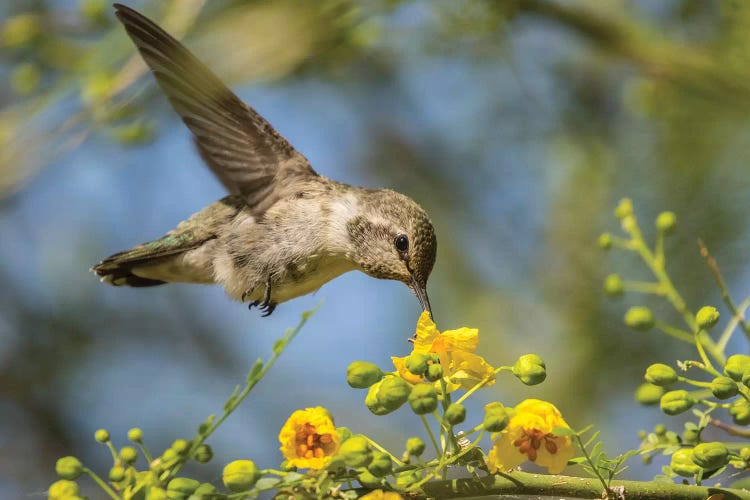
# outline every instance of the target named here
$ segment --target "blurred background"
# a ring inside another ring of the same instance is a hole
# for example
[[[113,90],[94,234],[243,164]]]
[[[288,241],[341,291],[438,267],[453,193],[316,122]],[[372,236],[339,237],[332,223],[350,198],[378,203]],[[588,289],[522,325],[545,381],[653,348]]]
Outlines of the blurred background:
[[[611,211],[620,197],[631,196],[649,239],[654,217],[666,208],[679,214],[678,232],[667,241],[668,269],[692,309],[721,301],[695,243],[701,236],[717,259],[738,302],[749,294],[747,208],[750,198],[746,160],[750,151],[750,3],[733,0],[604,0],[272,1],[186,0],[127,3],[156,20],[184,42],[301,151],[321,174],[349,183],[396,189],[413,197],[431,213],[441,243],[429,290],[439,328],[479,327],[481,352],[493,365],[512,364],[519,355],[532,351],[546,359],[549,378],[531,389],[507,375],[472,400],[470,415],[491,399],[513,404],[531,396],[557,403],[572,426],[597,425],[611,454],[638,446],[637,432],[666,420],[656,409],[636,406],[632,396],[648,364],[695,356],[690,347],[660,334],[628,331],[621,318],[628,305],[647,304],[663,319],[679,325],[678,316],[656,298],[630,295],[613,302],[602,294],[602,279],[613,270],[630,279],[649,279],[642,265],[631,254],[601,252],[595,243],[600,232],[618,230]],[[321,405],[331,409],[339,424],[377,437],[390,449],[401,450],[406,437],[420,433],[419,421],[406,409],[385,417],[372,416],[363,404],[364,393],[347,387],[344,373],[349,362],[362,358],[388,368],[391,355],[405,356],[420,306],[405,286],[350,272],[314,294],[282,305],[269,319],[228,299],[221,288],[185,284],[133,290],[104,286],[87,270],[105,256],[162,235],[183,219],[225,194],[198,158],[187,131],[153,82],[106,1],[6,0],[0,9],[0,498],[40,497],[54,478],[54,460],[71,453],[104,475],[111,463],[107,450],[92,439],[95,429],[106,427],[120,446],[129,427],[140,426],[153,451],[192,435],[208,414],[217,412],[258,356],[268,358],[273,341],[307,309],[325,303],[246,402],[210,440],[216,459],[187,471],[215,482],[225,462],[248,457],[266,467],[279,463],[277,431],[293,409]],[[660,472],[660,462],[645,468],[635,457],[626,476],[647,479]],[[679,419],[669,419],[671,429],[681,431]]]

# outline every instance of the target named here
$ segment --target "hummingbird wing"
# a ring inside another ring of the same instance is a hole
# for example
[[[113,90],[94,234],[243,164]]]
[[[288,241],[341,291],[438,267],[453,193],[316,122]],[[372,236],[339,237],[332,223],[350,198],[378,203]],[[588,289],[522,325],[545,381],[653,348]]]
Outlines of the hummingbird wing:
[[[260,115],[235,95],[219,78],[180,43],[152,21],[129,7],[115,3],[116,14],[174,108],[194,135],[200,155],[231,194],[242,195],[254,215],[260,215],[277,201],[294,193],[297,182],[318,176],[307,160]]]

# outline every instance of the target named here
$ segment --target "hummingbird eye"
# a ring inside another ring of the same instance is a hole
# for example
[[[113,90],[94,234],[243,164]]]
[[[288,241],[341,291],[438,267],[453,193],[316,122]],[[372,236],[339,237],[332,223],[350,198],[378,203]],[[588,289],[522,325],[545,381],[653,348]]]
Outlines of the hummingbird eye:
[[[404,254],[408,252],[409,246],[409,241],[406,235],[401,234],[395,237],[394,244],[396,249],[400,254]]]

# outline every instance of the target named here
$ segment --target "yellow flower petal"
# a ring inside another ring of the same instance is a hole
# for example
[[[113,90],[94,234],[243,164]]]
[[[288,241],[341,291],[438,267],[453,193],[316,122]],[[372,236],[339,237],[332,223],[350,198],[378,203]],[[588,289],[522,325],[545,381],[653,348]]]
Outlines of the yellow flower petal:
[[[481,356],[468,352],[457,351],[450,355],[451,360],[449,370],[449,380],[468,390],[486,377],[491,376],[494,372],[494,368],[487,363]],[[485,386],[493,385],[495,381],[493,377]]]
[[[427,353],[431,352],[433,342],[439,337],[440,333],[431,318],[430,314],[426,311],[423,311],[417,323],[413,351],[420,353]]]
[[[280,449],[282,453],[291,466],[302,468],[320,469],[326,466],[332,456],[337,454],[340,443],[340,438],[330,414],[325,408],[317,407],[295,411],[286,422],[279,433]]]
[[[456,350],[472,352],[475,351],[478,345],[479,341],[478,329],[467,328],[463,327],[458,329],[445,331],[439,336],[441,340],[445,350],[450,352]]]
[[[406,367],[406,360],[408,359],[408,355],[407,357],[390,357],[397,371],[398,376],[410,383],[414,384],[422,382],[422,377],[414,374],[409,371]]]
[[[364,496],[360,497],[360,500],[403,500],[403,497],[399,494],[395,492],[385,492],[379,489],[378,490],[374,490]]]

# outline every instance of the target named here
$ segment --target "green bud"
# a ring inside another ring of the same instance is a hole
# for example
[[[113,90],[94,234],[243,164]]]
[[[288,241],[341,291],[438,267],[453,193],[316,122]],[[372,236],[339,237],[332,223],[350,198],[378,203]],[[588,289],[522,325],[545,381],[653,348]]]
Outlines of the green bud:
[[[444,417],[447,422],[452,425],[457,425],[465,421],[466,417],[466,407],[461,404],[457,403],[453,403],[445,410]]]
[[[199,498],[207,497],[211,498],[211,495],[216,493],[216,487],[210,483],[201,483],[192,494],[193,495]]]
[[[260,475],[259,471],[253,461],[249,460],[235,460],[224,467],[222,474],[222,480],[224,485],[230,490],[234,492],[239,492],[250,489],[257,481]]]
[[[624,293],[624,284],[621,278],[618,274],[609,274],[605,279],[603,288],[606,295],[610,297],[621,297]]]
[[[635,217],[632,215],[628,215],[621,219],[621,226],[624,231],[631,233],[637,228],[637,223]]]
[[[412,456],[418,457],[422,455],[425,451],[426,445],[424,441],[418,437],[412,437],[407,439],[405,448],[407,453]]]
[[[643,405],[653,405],[659,403],[665,392],[665,388],[648,383],[643,383],[635,390],[635,398],[637,402]]]
[[[187,497],[186,495],[176,492],[169,492],[157,486],[152,486],[148,488],[146,496],[147,500],[181,500]]]
[[[364,469],[358,474],[357,479],[363,487],[371,489],[377,488],[382,486],[383,480],[377,477],[367,470]]]
[[[172,443],[171,448],[179,455],[183,455],[190,449],[190,444],[187,440],[183,439],[177,439]]]
[[[78,478],[83,472],[83,464],[75,457],[71,456],[67,456],[57,460],[55,469],[58,476],[63,479],[74,480]]]
[[[420,353],[413,353],[406,359],[405,365],[408,371],[415,375],[423,375],[427,371],[428,367],[428,363],[431,359],[431,355]]]
[[[695,444],[699,442],[700,438],[700,430],[697,428],[691,428],[685,430],[683,434],[683,439],[686,444]]]
[[[667,235],[672,233],[676,225],[676,216],[674,212],[669,211],[665,211],[658,215],[655,221],[655,226],[657,230]]]
[[[507,411],[503,404],[498,402],[492,402],[484,406],[485,416],[482,424],[484,429],[490,432],[499,432],[503,430],[507,427],[509,420],[509,416]]]
[[[193,456],[196,461],[200,463],[207,463],[213,458],[213,454],[212,450],[210,446],[205,444],[201,444],[196,450]]]
[[[710,388],[713,395],[717,398],[722,400],[734,397],[738,392],[737,383],[730,378],[721,376],[713,379]]]
[[[377,415],[383,415],[392,412],[399,408],[408,400],[411,389],[409,384],[401,378],[393,376],[389,376],[371,386],[366,397],[365,402],[370,411]]]
[[[623,219],[625,217],[633,214],[633,207],[631,199],[627,198],[622,198],[619,202],[614,211],[614,215],[619,219]]]
[[[48,499],[53,500],[60,500],[77,497],[80,491],[78,484],[73,481],[61,479],[50,485],[48,492]]]
[[[653,364],[648,367],[645,374],[645,380],[650,383],[659,386],[665,387],[677,382],[678,376],[675,370],[671,367],[665,364],[657,363],[658,364]]]
[[[436,410],[438,403],[438,393],[432,384],[417,384],[412,389],[408,399],[410,405],[413,412],[418,415],[422,415],[430,413]]]
[[[173,448],[167,448],[163,453],[161,457],[162,461],[164,462],[168,462],[173,460],[177,458],[178,455]]]
[[[125,468],[121,466],[115,466],[110,469],[109,474],[109,480],[112,482],[118,482],[122,481],[125,477]]]
[[[32,63],[25,62],[18,65],[12,71],[10,79],[12,90],[17,94],[23,96],[29,95],[35,91],[41,79],[41,72],[38,66]]]
[[[288,460],[284,460],[280,465],[280,470],[286,472],[295,472],[298,470],[296,466],[290,465],[289,461]]]
[[[197,489],[200,484],[200,482],[194,479],[185,477],[177,477],[168,482],[167,488],[167,494],[170,498],[181,495],[187,496],[193,493]]]
[[[94,433],[95,440],[101,443],[105,443],[109,441],[110,441],[110,436],[109,432],[105,429],[99,429]]]
[[[382,381],[374,384],[370,387],[367,394],[365,398],[365,404],[372,413],[376,415],[384,415],[389,413],[394,410],[390,410],[383,405],[378,399],[378,395]]]
[[[654,433],[658,436],[665,436],[668,430],[667,427],[663,424],[657,424],[654,428]]]
[[[546,378],[546,367],[544,362],[537,354],[526,354],[518,358],[518,359],[512,368],[512,373],[526,385],[530,386],[542,383]]]
[[[638,434],[638,439],[642,441],[648,436],[648,433],[644,430],[639,430],[637,436]]]
[[[690,409],[695,403],[695,401],[686,390],[675,390],[668,392],[661,397],[660,404],[661,409],[665,414],[673,416],[684,412]]]
[[[137,460],[138,454],[137,450],[131,446],[125,446],[120,449],[119,457],[122,462],[126,464],[133,464]]]
[[[378,477],[384,477],[392,472],[392,462],[390,456],[386,453],[378,451],[373,452],[372,460],[367,466],[367,470],[375,476]]]
[[[750,402],[749,402],[743,398],[740,398],[732,402],[728,410],[728,412],[733,419],[734,423],[741,425],[746,425],[750,424]]]
[[[372,363],[364,361],[355,361],[348,366],[347,371],[347,382],[350,387],[361,389],[368,388],[382,379],[384,375],[381,369],[376,365]]]
[[[672,454],[670,465],[673,472],[684,477],[692,477],[700,472],[701,468],[693,462],[693,450],[688,448],[680,448]]]
[[[373,454],[368,441],[363,435],[355,435],[342,443],[339,449],[338,455],[343,459],[346,465],[353,468],[366,467],[373,460]]]
[[[750,372],[750,356],[740,354],[736,354],[729,357],[726,362],[724,369],[725,374],[737,382],[741,382],[746,373]]]
[[[8,18],[0,27],[0,47],[17,48],[27,46],[42,33],[42,26],[38,17],[32,14],[21,14]]]
[[[598,239],[598,243],[599,247],[603,250],[609,250],[612,246],[612,235],[609,233],[604,233],[600,235]]]
[[[141,443],[143,439],[143,433],[141,429],[139,428],[132,428],[128,431],[127,436],[128,440],[133,441],[131,442]]]
[[[718,322],[720,317],[719,311],[715,307],[709,306],[704,306],[697,312],[696,316],[696,320],[698,327],[704,330],[709,330],[715,326]]]
[[[746,462],[750,462],[750,447],[744,447],[740,449],[739,454],[740,458],[744,461]]]
[[[624,321],[626,325],[637,330],[644,331],[651,329],[654,325],[655,319],[650,309],[646,307],[635,306],[630,308],[626,313],[624,317]]]
[[[436,362],[428,366],[427,371],[424,376],[428,381],[433,382],[440,380],[443,376],[443,369],[442,365]]]
[[[693,462],[705,470],[715,470],[727,464],[729,452],[725,445],[718,442],[698,444],[693,450]]]
[[[403,488],[405,489],[418,482],[421,480],[421,476],[418,472],[414,471],[406,471],[400,473],[396,475],[396,484],[399,488],[399,489]]]
[[[340,438],[340,442],[346,441],[348,439],[352,436],[352,433],[350,429],[342,426],[343,427],[337,427],[336,430]]]

